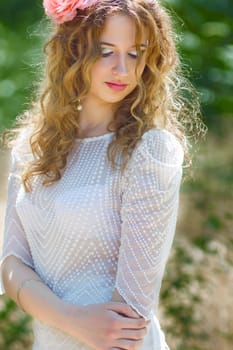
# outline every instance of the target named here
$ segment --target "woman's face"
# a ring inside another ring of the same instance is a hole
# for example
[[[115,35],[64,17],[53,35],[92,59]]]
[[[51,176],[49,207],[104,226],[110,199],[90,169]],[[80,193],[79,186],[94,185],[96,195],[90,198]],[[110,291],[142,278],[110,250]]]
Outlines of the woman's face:
[[[102,57],[93,65],[91,73],[91,87],[88,97],[95,99],[101,103],[118,103],[134,90],[137,85],[135,70],[138,59],[138,53],[135,46],[136,28],[133,19],[128,16],[120,14],[117,14],[107,19],[104,29],[100,37],[100,42]],[[146,33],[143,33],[141,48],[143,54],[138,67],[138,74],[141,76],[145,67],[147,42],[147,37]]]

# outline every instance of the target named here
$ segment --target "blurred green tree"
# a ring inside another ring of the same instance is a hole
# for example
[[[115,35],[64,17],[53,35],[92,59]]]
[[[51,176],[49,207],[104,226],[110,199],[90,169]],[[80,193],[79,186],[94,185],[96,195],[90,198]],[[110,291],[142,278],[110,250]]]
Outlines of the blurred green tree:
[[[208,127],[217,132],[221,129],[221,124],[218,119],[222,116],[233,117],[233,11],[232,0],[223,0],[219,1],[215,0],[191,0],[187,1],[181,0],[165,0],[164,2],[175,20],[177,32],[181,34],[179,41],[179,45],[184,64],[192,68],[191,79],[201,94],[201,99],[204,117]]]
[[[40,54],[40,40],[39,36],[35,34],[38,23],[42,15],[42,1],[31,2],[30,0],[25,0],[22,2],[15,0],[10,1],[5,0],[1,0],[0,7],[1,18],[0,21],[0,130],[10,126],[17,115],[24,109],[26,109],[25,102],[30,97],[33,86],[33,80],[35,77],[35,71],[33,67],[33,61],[38,62],[38,57]]]

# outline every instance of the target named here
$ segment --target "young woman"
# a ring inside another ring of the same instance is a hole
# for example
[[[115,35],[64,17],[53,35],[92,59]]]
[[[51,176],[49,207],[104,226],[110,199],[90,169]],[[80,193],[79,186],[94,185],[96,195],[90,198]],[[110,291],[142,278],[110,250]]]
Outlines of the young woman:
[[[12,164],[10,173],[1,269],[2,290],[34,319],[34,339],[33,350],[108,350],[119,349],[164,350],[168,348],[157,317],[159,292],[166,262],[172,245],[176,223],[183,159],[188,147],[184,126],[193,118],[195,124],[198,119],[194,108],[190,110],[180,92],[184,89],[169,16],[157,1],[151,0],[79,0],[44,0],[45,11],[55,24],[50,37],[45,47],[46,61],[44,77],[31,108],[18,123],[18,127],[6,135],[12,146]]]

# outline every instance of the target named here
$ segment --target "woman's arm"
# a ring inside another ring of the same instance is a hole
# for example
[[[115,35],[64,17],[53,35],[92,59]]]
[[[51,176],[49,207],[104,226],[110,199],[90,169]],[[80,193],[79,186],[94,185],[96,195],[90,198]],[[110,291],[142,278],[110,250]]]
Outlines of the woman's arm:
[[[183,151],[180,145],[173,135],[163,130],[155,129],[144,134],[141,142],[134,152],[122,181],[121,224],[121,240],[114,293],[113,298],[118,301],[120,297],[140,315],[146,319],[151,319],[157,304],[163,273],[173,240],[177,215],[180,185],[182,173]]]
[[[12,255],[4,260],[1,268],[2,278],[5,290],[9,297],[18,303],[17,296],[20,287],[20,306],[30,315],[46,324],[59,329],[69,335],[74,337],[92,347],[96,350],[102,350],[115,347],[127,349],[131,349],[133,343],[135,349],[139,348],[146,333],[147,322],[138,316],[127,304],[118,302],[112,302],[100,304],[95,304],[86,306],[69,304],[59,299],[41,279],[35,271],[25,264],[19,259]],[[30,280],[30,283],[24,284],[25,280]]]
[[[57,297],[41,279],[35,271],[13,255],[11,255],[5,259],[2,265],[2,278],[6,294],[12,299],[30,315],[35,318],[39,319],[47,324],[60,329],[64,329],[66,320],[67,304]],[[22,289],[20,289],[19,299],[18,301],[17,293],[22,284],[25,280],[31,280],[30,283],[24,284]]]

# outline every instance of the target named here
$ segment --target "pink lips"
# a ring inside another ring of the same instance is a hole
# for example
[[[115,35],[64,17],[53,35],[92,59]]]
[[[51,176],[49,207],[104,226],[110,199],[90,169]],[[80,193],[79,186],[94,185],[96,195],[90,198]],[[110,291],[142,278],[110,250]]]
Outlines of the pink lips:
[[[121,84],[113,82],[106,82],[106,85],[113,90],[118,91],[123,91],[127,86],[127,84]]]

